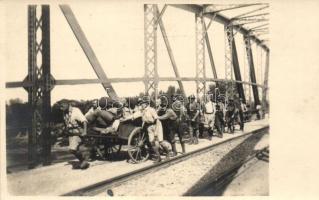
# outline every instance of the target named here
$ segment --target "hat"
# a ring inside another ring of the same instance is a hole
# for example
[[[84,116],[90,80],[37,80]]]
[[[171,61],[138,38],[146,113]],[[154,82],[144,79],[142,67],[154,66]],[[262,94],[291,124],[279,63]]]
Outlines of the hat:
[[[140,103],[144,104],[145,103],[150,104],[150,97],[149,96],[145,96],[142,98],[142,102]]]
[[[195,99],[195,95],[191,95],[187,98],[191,99]]]

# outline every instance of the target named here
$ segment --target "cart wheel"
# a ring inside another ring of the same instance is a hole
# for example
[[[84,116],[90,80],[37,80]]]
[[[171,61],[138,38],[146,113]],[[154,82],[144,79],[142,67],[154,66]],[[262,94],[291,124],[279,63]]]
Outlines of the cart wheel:
[[[128,140],[128,154],[131,159],[133,162],[134,163],[139,163],[147,160],[149,156],[149,151],[146,145],[146,133],[143,133],[141,128],[139,127],[137,128],[135,128],[131,133]]]

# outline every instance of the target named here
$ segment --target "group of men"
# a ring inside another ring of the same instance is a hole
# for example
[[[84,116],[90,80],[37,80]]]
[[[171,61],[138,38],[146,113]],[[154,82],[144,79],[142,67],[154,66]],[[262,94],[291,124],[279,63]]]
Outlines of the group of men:
[[[128,106],[126,102],[122,102],[119,107],[107,106],[107,101],[94,101],[89,111],[84,115],[78,108],[74,107],[67,103],[63,103],[61,106],[64,116],[65,123],[69,137],[69,147],[70,151],[80,162],[77,168],[85,169],[89,167],[90,147],[84,144],[82,137],[86,135],[88,124],[94,123],[94,127],[103,134],[109,134],[116,133],[120,122],[142,118],[142,129],[147,135],[147,145],[153,153],[155,162],[161,162],[160,149],[163,149],[167,158],[177,155],[176,140],[177,135],[182,149],[182,153],[186,153],[184,135],[185,131],[189,133],[189,144],[198,144],[198,140],[204,129],[207,130],[210,141],[216,128],[217,132],[217,136],[222,137],[226,127],[230,133],[234,133],[234,125],[235,119],[239,118],[240,129],[243,131],[244,127],[244,120],[243,113],[246,108],[241,99],[237,98],[236,100],[230,99],[226,107],[220,99],[216,99],[213,95],[207,95],[207,101],[202,103],[197,100],[194,95],[190,95],[187,102],[175,95],[170,97],[164,96],[160,96],[154,107],[151,106],[151,100],[149,97],[139,98],[136,107],[131,110]],[[184,130],[186,126],[188,130]]]

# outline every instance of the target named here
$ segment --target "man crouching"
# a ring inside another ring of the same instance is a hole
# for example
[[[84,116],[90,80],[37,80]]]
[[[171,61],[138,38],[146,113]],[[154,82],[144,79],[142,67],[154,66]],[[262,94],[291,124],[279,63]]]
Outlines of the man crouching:
[[[88,161],[90,156],[90,152],[89,148],[84,145],[81,137],[86,135],[87,133],[87,121],[80,109],[72,106],[67,102],[63,102],[60,107],[60,108],[63,112],[64,117],[64,121],[66,128],[67,133],[69,136],[69,151],[80,161],[78,165],[73,165],[74,169],[78,168],[82,169],[86,169],[90,166],[89,165]]]

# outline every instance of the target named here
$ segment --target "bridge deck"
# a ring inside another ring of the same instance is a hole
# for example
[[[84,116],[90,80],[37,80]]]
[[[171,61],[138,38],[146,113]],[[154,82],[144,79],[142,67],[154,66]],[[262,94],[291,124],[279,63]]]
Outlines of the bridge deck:
[[[71,164],[67,162],[63,162],[44,167],[38,168],[32,170],[16,172],[17,173],[8,174],[8,192],[14,195],[60,195],[101,181],[107,179],[147,166],[152,165],[152,161],[148,161],[138,164],[133,164],[127,163],[126,158],[114,161],[97,161],[91,162],[91,167],[86,170],[72,170]],[[263,119],[265,120],[253,121],[245,124],[245,133],[236,131],[234,135],[225,133],[223,138],[219,138],[213,137],[212,141],[205,139],[200,139],[198,145],[186,145],[186,151],[189,152],[213,144],[220,142],[263,127],[268,125],[268,119]],[[181,148],[179,144],[177,144],[177,150],[181,153]]]

